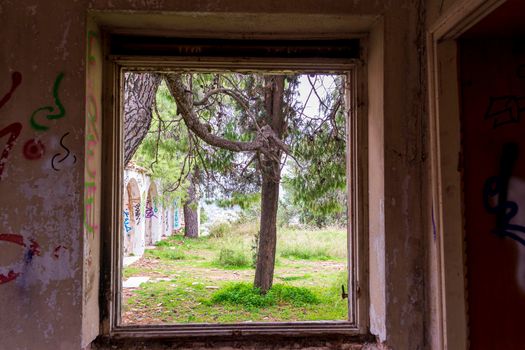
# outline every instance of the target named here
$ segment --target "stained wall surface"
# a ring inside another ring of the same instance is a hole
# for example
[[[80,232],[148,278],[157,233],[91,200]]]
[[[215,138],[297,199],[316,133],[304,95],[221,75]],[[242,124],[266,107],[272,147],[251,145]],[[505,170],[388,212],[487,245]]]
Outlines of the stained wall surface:
[[[248,26],[243,18],[273,18],[275,26],[260,29],[267,33],[317,32],[327,31],[342,32],[353,26],[353,32],[366,35],[381,20],[378,45],[384,47],[375,62],[383,69],[382,102],[374,118],[383,118],[384,129],[376,135],[384,140],[381,148],[384,178],[379,178],[384,190],[370,201],[369,206],[385,216],[376,232],[370,232],[385,246],[384,250],[370,250],[378,263],[375,274],[382,274],[381,288],[371,299],[372,304],[378,305],[371,317],[372,333],[395,349],[420,349],[424,347],[425,301],[425,244],[428,230],[425,171],[426,114],[424,38],[426,14],[425,2],[416,0],[380,1],[282,1],[196,0],[167,1],[163,0],[21,1],[7,0],[0,3],[0,149],[0,308],[5,316],[0,318],[1,349],[78,349],[89,344],[98,333],[99,239],[105,233],[100,224],[101,184],[100,160],[105,156],[100,142],[103,103],[110,103],[102,96],[102,55],[100,45],[100,14],[106,14],[104,26],[112,26],[111,13],[120,26],[139,25],[143,28],[153,28],[157,22],[136,21],[138,15],[157,15],[165,30],[177,25],[163,19],[165,14],[186,14],[187,25],[204,32],[222,28],[226,31],[257,32],[258,26]],[[243,25],[232,28],[228,18],[237,18]],[[282,21],[287,16],[304,19],[296,21]],[[427,1],[432,9],[436,8],[437,1]],[[331,23],[338,23],[338,27],[323,26]],[[203,15],[211,16],[209,21],[202,20]]]

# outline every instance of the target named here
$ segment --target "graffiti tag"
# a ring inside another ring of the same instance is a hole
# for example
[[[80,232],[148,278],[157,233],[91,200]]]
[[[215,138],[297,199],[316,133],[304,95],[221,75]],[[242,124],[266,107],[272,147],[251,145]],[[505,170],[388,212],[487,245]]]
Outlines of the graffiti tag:
[[[0,100],[0,109],[9,101],[12,96],[12,95],[19,85],[20,85],[22,80],[22,76],[20,72],[13,72],[11,75],[11,86],[9,90]]]
[[[124,212],[124,225],[126,232],[127,233],[132,230],[132,227],[130,225],[130,220],[129,213],[126,209]]]
[[[58,95],[60,84],[64,76],[64,73],[59,73],[54,82],[53,87],[53,95],[55,107],[49,106],[44,106],[37,109],[33,112],[30,118],[30,124],[34,130],[41,131],[45,131],[49,129],[49,126],[44,125],[37,120],[36,116],[42,112],[46,112],[48,114],[44,117],[49,120],[64,118],[66,112],[62,104]]]
[[[64,141],[65,137],[69,135],[69,131],[61,137],[60,142],[61,147],[66,151],[65,155],[61,158],[56,161],[57,158],[61,156],[61,153],[58,153],[53,156],[51,160],[51,165],[53,169],[53,170],[58,171],[61,169],[57,168],[57,164],[61,163],[70,156],[70,150],[64,145]],[[75,155],[73,155],[73,164],[76,163],[77,159]]]
[[[493,176],[486,180],[483,191],[483,203],[486,211],[492,214],[496,215],[496,226],[491,232],[500,237],[508,237],[525,246],[525,227],[520,225],[511,224],[510,222],[516,215],[519,209],[517,203],[507,200],[508,188],[509,181],[515,164],[518,158],[518,145],[514,143],[504,144],[500,164],[500,172],[499,176]]]

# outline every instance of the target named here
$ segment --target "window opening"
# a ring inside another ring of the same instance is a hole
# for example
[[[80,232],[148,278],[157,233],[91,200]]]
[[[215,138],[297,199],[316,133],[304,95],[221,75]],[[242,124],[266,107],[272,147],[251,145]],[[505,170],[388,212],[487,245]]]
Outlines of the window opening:
[[[352,289],[349,279],[348,233],[347,142],[349,75],[343,72],[290,72],[278,74],[274,72],[145,72],[126,70],[123,74],[123,156],[124,161],[121,203],[123,215],[119,233],[121,262],[120,325],[267,323],[280,322],[347,321],[352,320],[352,305],[347,298]]]

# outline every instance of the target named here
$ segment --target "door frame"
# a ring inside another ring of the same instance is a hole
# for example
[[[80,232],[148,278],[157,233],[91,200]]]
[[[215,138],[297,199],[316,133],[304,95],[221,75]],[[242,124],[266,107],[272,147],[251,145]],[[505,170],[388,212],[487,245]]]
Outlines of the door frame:
[[[428,257],[429,279],[428,290],[430,313],[430,349],[467,349],[469,344],[468,339],[468,316],[465,269],[465,254],[463,204],[461,173],[458,166],[461,159],[460,110],[460,95],[457,40],[461,35],[504,3],[507,0],[459,0],[452,6],[430,26],[427,32],[430,148],[431,167],[430,171],[431,191],[431,218]]]

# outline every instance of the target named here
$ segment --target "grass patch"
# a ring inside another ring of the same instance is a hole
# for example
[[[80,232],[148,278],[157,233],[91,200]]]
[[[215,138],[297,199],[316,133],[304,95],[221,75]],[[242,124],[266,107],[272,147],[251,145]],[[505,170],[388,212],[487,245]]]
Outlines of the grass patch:
[[[279,322],[288,322],[326,320],[348,320],[348,300],[341,298],[341,284],[346,285],[346,271],[342,271],[346,254],[346,231],[342,229],[316,229],[278,228],[278,237],[274,286],[264,297],[253,286],[254,271],[251,266],[251,244],[258,225],[253,221],[232,225],[231,230],[219,238],[209,236],[190,239],[180,235],[170,236],[158,243],[155,249],[146,251],[146,264],[137,263],[123,269],[124,278],[147,275],[153,279],[136,289],[129,290],[123,301],[124,322],[131,324],[186,323]],[[330,262],[317,263],[328,257]],[[155,278],[171,278],[168,282]]]
[[[299,276],[294,276],[276,277],[283,281],[287,282],[303,280],[311,278],[311,275],[307,274]]]
[[[155,243],[155,246],[160,247],[169,247],[173,246],[173,244],[171,240],[162,240]]]
[[[122,273],[124,279],[131,277],[131,276],[140,274],[144,269],[139,267],[129,266],[130,267],[125,267],[123,270],[123,275]]]
[[[166,260],[182,260],[186,259],[186,254],[181,250],[180,249],[162,248],[159,247],[159,249],[150,250],[146,250],[145,255],[159,259]]]
[[[221,238],[225,236],[231,232],[232,228],[230,224],[225,222],[219,222],[210,227],[209,234],[210,238]]]
[[[220,266],[227,267],[239,267],[241,268],[250,266],[251,262],[250,260],[242,250],[236,249],[222,248],[219,253],[218,259],[216,260],[216,264]]]
[[[213,294],[210,300],[211,304],[227,304],[241,306],[250,309],[255,309],[273,306],[279,304],[290,304],[296,306],[300,306],[319,303],[319,298],[311,291],[304,287],[298,287],[278,284],[273,286],[267,294],[262,295],[259,289],[248,283],[233,283],[227,285]]]
[[[346,235],[346,230],[342,229],[303,230],[289,229],[283,229],[278,231],[278,241],[277,245],[278,255],[284,258],[319,261],[334,260],[341,260],[346,259],[347,253],[346,244],[347,240]]]
[[[332,258],[326,249],[324,249],[321,247],[310,247],[294,246],[290,246],[292,247],[287,247],[281,250],[280,255],[281,257],[286,258],[306,260],[315,260],[324,261],[329,260]]]

